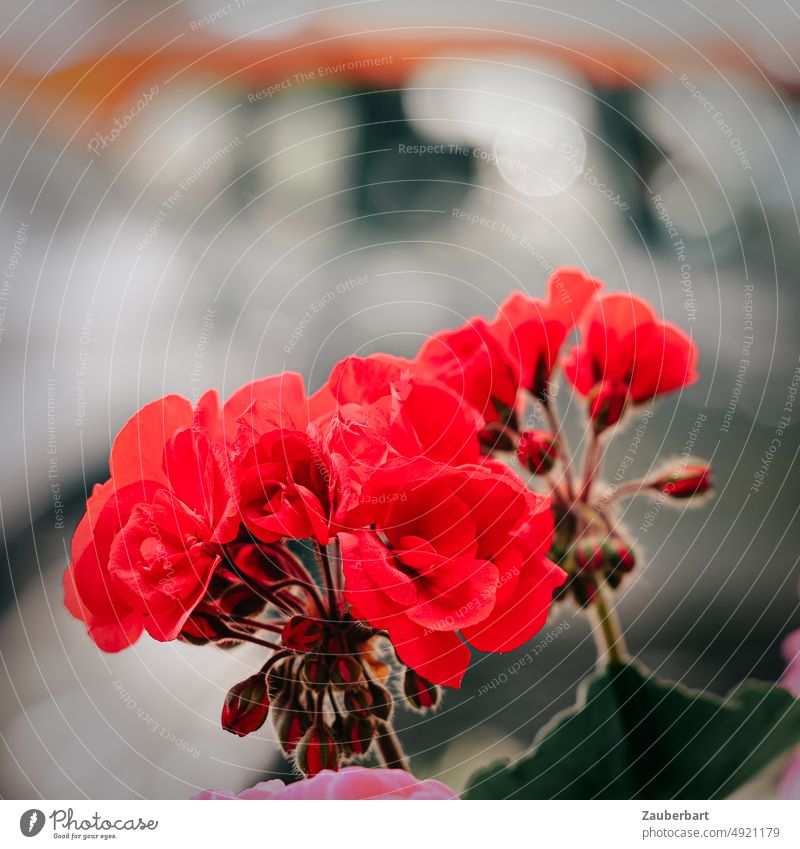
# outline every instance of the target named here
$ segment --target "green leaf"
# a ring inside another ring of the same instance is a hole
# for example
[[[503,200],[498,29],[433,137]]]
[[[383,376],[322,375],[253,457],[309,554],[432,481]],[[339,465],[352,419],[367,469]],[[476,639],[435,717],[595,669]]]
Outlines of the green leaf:
[[[577,706],[556,718],[538,737],[531,752],[513,763],[500,763],[473,775],[464,796],[469,799],[555,799],[709,799],[726,797],[781,754],[800,742],[800,700],[774,685],[750,680],[723,699],[689,690],[677,684],[659,681],[637,666],[615,664],[583,683],[584,696]]]

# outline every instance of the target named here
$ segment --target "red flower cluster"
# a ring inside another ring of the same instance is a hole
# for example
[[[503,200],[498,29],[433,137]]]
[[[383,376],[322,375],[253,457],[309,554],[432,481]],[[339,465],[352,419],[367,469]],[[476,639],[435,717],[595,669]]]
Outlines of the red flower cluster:
[[[73,539],[71,563],[65,575],[66,605],[102,650],[119,651],[134,642],[144,629],[155,639],[231,645],[247,640],[274,651],[260,671],[231,688],[223,710],[223,726],[239,736],[257,730],[272,712],[282,745],[307,775],[338,766],[342,757],[363,756],[376,739],[386,763],[402,763],[387,727],[393,702],[377,643],[388,638],[405,671],[406,704],[421,711],[438,705],[438,685],[459,687],[473,648],[488,652],[508,652],[529,640],[544,625],[554,594],[571,593],[581,604],[591,603],[601,576],[614,587],[635,562],[623,540],[598,537],[598,527],[612,527],[589,495],[599,462],[596,449],[600,432],[620,420],[627,407],[694,382],[697,351],[685,333],[657,319],[649,306],[635,296],[602,294],[602,284],[579,271],[563,269],[552,275],[544,302],[517,292],[502,304],[491,323],[480,317],[427,339],[413,361],[385,354],[340,361],[321,390],[308,398],[302,377],[289,372],[247,384],[222,405],[213,390],[195,405],[175,394],[146,405],[123,428],[112,445],[109,481],[95,488]],[[581,489],[574,489],[549,390],[565,341],[578,326],[581,340],[564,361],[565,374],[587,401],[595,436]],[[692,466],[682,475],[646,485],[676,497],[704,492],[710,479]],[[514,455],[527,470],[547,482],[557,461],[565,466],[565,482],[551,485],[552,498],[534,491],[510,467]],[[541,406],[552,431],[518,429],[527,399]],[[300,548],[312,555],[315,566],[303,561]]]
[[[111,479],[94,491],[73,541],[73,559],[65,578],[67,608],[85,623],[99,647],[114,652],[132,643],[144,629],[156,639],[195,638],[210,607],[225,619],[233,613],[219,606],[243,575],[267,594],[270,580],[291,578],[289,571],[268,574],[276,553],[267,548],[291,539],[340,544],[344,602],[351,606],[352,617],[388,634],[400,659],[433,683],[459,686],[470,656],[463,640],[485,651],[507,651],[523,643],[541,627],[564,573],[546,558],[553,532],[547,498],[532,493],[507,467],[481,455],[478,433],[484,421],[475,409],[429,371],[389,357],[345,360],[335,368],[326,387],[308,399],[300,376],[289,373],[245,386],[221,408],[215,393],[205,395],[194,410],[186,399],[172,395],[144,407],[125,426],[111,448]],[[333,619],[340,613],[336,605],[324,615]]]

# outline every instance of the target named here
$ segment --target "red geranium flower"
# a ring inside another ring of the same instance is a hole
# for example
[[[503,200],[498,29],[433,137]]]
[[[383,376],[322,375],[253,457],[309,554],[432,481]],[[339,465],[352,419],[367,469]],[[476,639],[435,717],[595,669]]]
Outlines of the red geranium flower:
[[[87,509],[73,536],[71,550],[72,560],[64,575],[65,605],[72,615],[86,624],[89,635],[99,648],[108,652],[117,652],[134,643],[140,636],[144,626],[143,615],[128,603],[126,590],[110,575],[108,567],[111,545],[136,505],[153,497],[159,488],[156,484],[135,483],[116,491],[111,480],[102,485],[96,485],[87,503]]]
[[[243,417],[252,419],[250,424],[243,427],[237,444],[239,451],[236,467],[242,521],[249,531],[262,542],[275,542],[285,538],[313,538],[325,545],[335,532],[332,527],[335,518],[336,490],[332,467],[319,437],[295,428],[271,428],[268,418],[258,411],[258,403]]]
[[[510,361],[515,364],[520,377],[521,386],[541,399],[545,398],[548,384],[565,340],[577,323],[587,304],[602,288],[603,284],[576,269],[563,268],[557,270],[548,280],[548,295],[545,301],[534,299],[521,292],[515,292],[500,305],[490,331],[497,338]]]
[[[330,451],[371,471],[393,456],[412,457],[422,456],[452,465],[478,462],[480,458],[478,435],[480,420],[474,409],[463,403],[455,392],[442,383],[412,375],[409,362],[380,354],[364,359],[352,357],[339,362],[333,370],[329,386],[339,406],[328,427]]]
[[[487,645],[499,636],[501,644],[508,645],[507,627],[500,624],[495,632],[489,618],[506,616],[505,598],[498,608],[501,567],[512,561],[522,572],[530,568],[542,578],[541,561],[520,563],[511,551],[517,544],[517,537],[540,511],[538,502],[547,503],[523,487],[518,478],[496,464],[455,468],[421,459],[414,461],[393,461],[376,472],[362,493],[361,505],[352,518],[366,527],[362,530],[340,534],[346,589],[345,596],[358,617],[387,632],[400,658],[430,682],[458,687],[469,662],[469,651],[457,634],[484,637]],[[549,549],[552,528],[537,522],[535,553]],[[536,602],[536,621],[552,596],[553,583],[544,580]],[[516,613],[523,618],[528,612],[528,604],[521,602]],[[528,631],[526,623],[518,628],[521,645]],[[547,572],[563,573],[551,564]],[[485,631],[474,629],[486,621]]]
[[[563,369],[580,394],[592,397],[590,412],[593,420],[600,429],[615,423],[623,414],[625,401],[642,403],[662,394],[688,386],[698,379],[696,368],[699,353],[694,343],[685,333],[670,323],[660,321],[651,306],[635,295],[613,294],[597,298],[587,309],[582,320],[580,344],[572,348]]]
[[[412,367],[415,374],[426,379],[440,380],[482,416],[486,423],[507,420],[515,408],[519,383],[517,371],[500,344],[490,331],[488,323],[482,317],[474,317],[459,329],[440,332],[428,339],[421,348]]]
[[[216,392],[206,393],[193,411],[190,400],[173,394],[146,405],[127,422],[114,441],[110,457],[111,479],[94,490],[72,542],[72,561],[65,574],[65,605],[75,617],[86,623],[90,636],[103,651],[119,651],[137,640],[144,627],[160,639],[171,639],[208,583],[218,558],[211,551],[236,535],[239,526],[238,511],[229,475],[226,443],[231,443],[235,419],[257,398],[278,405],[282,400],[293,416],[303,418],[306,403],[302,376],[287,373],[243,386],[220,408]],[[160,583],[151,576],[160,569],[173,575]],[[125,541],[117,543],[112,567],[112,547],[125,527]]]
[[[184,623],[205,594],[214,571],[221,561],[222,544],[232,541],[237,536],[239,525],[238,508],[226,458],[205,432],[195,428],[187,428],[179,431],[166,445],[163,464],[168,486],[158,489],[153,498],[134,507],[127,522],[110,546],[109,573],[128,591],[127,602],[143,615],[145,629],[157,640],[171,640],[177,637]]]

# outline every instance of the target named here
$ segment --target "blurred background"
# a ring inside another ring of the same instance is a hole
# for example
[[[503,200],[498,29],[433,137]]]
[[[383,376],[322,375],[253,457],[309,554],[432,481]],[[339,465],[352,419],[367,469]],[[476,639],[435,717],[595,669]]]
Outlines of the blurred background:
[[[626,505],[625,520],[648,562],[618,596],[631,649],[646,665],[675,680],[723,693],[749,675],[775,681],[783,670],[779,642],[798,620],[798,387],[800,230],[800,3],[757,0],[625,3],[614,0],[439,0],[364,0],[327,6],[314,0],[3,0],[0,13],[0,508],[4,563],[0,572],[0,794],[4,797],[185,798],[205,786],[241,787],[288,770],[266,730],[242,741],[220,731],[223,693],[253,667],[253,656],[143,640],[121,655],[101,655],[62,607],[61,578],[87,492],[106,476],[110,440],[134,409],[170,391],[196,398],[210,385],[227,394],[249,379],[284,369],[300,371],[314,390],[341,356],[384,350],[412,356],[425,334],[488,314],[515,288],[540,296],[554,267],[577,264],[612,287],[645,296],[700,344],[702,381],[623,431],[608,450],[607,476],[637,477],[660,455],[687,452],[713,459],[717,497],[700,509],[649,511],[642,500]],[[561,606],[534,643],[506,656],[477,656],[463,686],[434,717],[401,716],[401,734],[417,771],[459,786],[476,767],[526,747],[539,727],[575,700],[577,682],[592,670],[594,651],[588,625],[572,607]],[[578,402],[563,385],[559,399],[573,445],[581,445]]]

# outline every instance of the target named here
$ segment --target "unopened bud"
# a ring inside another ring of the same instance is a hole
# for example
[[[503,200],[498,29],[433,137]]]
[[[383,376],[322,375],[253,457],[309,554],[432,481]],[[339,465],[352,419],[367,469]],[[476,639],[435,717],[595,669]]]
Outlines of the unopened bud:
[[[325,688],[328,684],[330,679],[330,672],[326,660],[321,655],[311,654],[304,659],[301,669],[301,677],[304,683],[309,687],[313,689]]]
[[[571,584],[572,591],[577,603],[583,607],[588,607],[592,602],[597,594],[598,589],[593,580],[585,580],[578,577]]]
[[[604,555],[602,543],[599,539],[589,538],[580,540],[573,546],[573,560],[578,571],[584,573],[591,573],[600,570],[604,564]]]
[[[311,717],[309,713],[301,710],[285,710],[280,712],[275,722],[276,734],[282,748],[288,754],[292,754],[311,725]]]
[[[282,639],[285,646],[296,651],[305,652],[315,651],[321,644],[325,635],[324,623],[306,616],[297,615],[292,617],[285,625],[282,632]]]
[[[331,730],[324,723],[317,721],[310,727],[297,746],[295,753],[296,763],[301,772],[307,777],[311,777],[326,769],[338,771],[339,749],[336,740]]]
[[[373,705],[373,698],[368,688],[361,687],[346,690],[344,694],[344,707],[347,712],[359,716],[366,716],[371,712]]]
[[[334,686],[341,688],[359,687],[363,682],[363,672],[361,664],[352,657],[348,655],[339,655],[332,659],[330,667],[330,679]]]
[[[620,540],[610,539],[604,542],[602,547],[603,551],[605,569],[610,573],[629,573],[635,568],[635,556],[633,548]]]
[[[351,716],[339,717],[335,725],[336,737],[345,753],[349,755],[360,756],[366,755],[374,739],[375,728],[372,720],[366,717]]]
[[[517,449],[517,456],[520,463],[528,468],[532,474],[545,474],[552,469],[557,459],[558,454],[557,443],[554,436],[546,431],[536,430],[529,430],[522,433]]]
[[[269,700],[267,690],[266,676],[262,673],[258,673],[231,687],[227,695],[223,707],[221,721],[223,729],[239,736],[245,736],[258,729],[264,724],[269,712]]]
[[[707,493],[712,488],[711,469],[710,465],[698,464],[675,469],[663,475],[653,484],[653,488],[672,498],[679,499],[684,499]]]
[[[408,702],[408,706],[418,711],[424,711],[436,708],[441,700],[441,691],[439,687],[426,680],[412,669],[407,667],[404,678],[404,693]]]
[[[595,432],[599,433],[617,423],[624,414],[628,398],[628,387],[620,381],[603,381],[591,394],[589,400],[589,415],[594,426]]]

